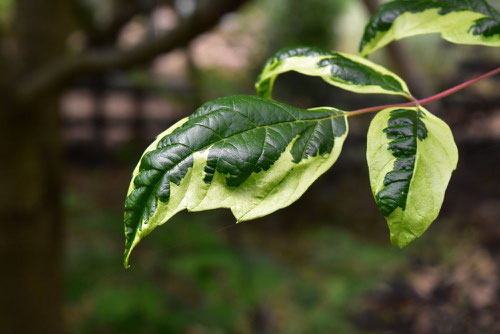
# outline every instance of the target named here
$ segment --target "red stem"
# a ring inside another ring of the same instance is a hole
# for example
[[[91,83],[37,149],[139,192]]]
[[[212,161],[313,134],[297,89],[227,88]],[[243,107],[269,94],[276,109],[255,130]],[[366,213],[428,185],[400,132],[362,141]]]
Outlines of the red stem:
[[[500,73],[500,67],[497,68],[482,75],[439,93],[430,97],[410,102],[398,104],[393,104],[370,107],[348,112],[348,116],[354,116],[367,113],[389,108],[406,107],[412,107],[429,103],[438,100],[454,93],[467,87],[472,84],[476,82],[494,75]]]

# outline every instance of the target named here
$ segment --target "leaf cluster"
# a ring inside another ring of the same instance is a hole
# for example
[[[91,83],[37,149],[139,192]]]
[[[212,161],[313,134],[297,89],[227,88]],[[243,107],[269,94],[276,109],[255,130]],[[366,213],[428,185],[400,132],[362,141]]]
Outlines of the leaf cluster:
[[[348,132],[348,118],[361,112],[349,112],[330,107],[321,107],[303,110],[271,99],[274,82],[277,76],[288,71],[319,77],[330,85],[360,94],[373,93],[403,96],[413,102],[386,108],[372,108],[379,113],[371,121],[367,137],[367,160],[371,187],[376,204],[387,221],[391,242],[402,248],[423,233],[438,216],[449,180],[458,160],[458,152],[450,127],[414,99],[403,79],[383,67],[363,58],[394,40],[425,33],[440,33],[443,38],[455,43],[500,46],[500,14],[484,0],[396,0],[383,5],[367,24],[360,46],[360,56],[303,46],[283,49],[267,61],[255,85],[258,96],[229,96],[205,103],[194,114],[180,121],[159,135],[145,151],[133,173],[125,205],[125,227],[126,247],[124,264],[128,267],[130,252],[144,236],[182,210],[199,211],[217,208],[229,208],[239,222],[264,216],[289,205],[300,197],[315,180],[336,162]]]

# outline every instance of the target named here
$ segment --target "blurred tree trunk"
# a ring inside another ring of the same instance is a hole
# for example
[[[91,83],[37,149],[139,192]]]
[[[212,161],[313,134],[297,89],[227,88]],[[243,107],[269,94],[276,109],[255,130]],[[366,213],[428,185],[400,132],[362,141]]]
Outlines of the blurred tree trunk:
[[[0,333],[59,333],[61,329],[60,292],[61,233],[59,199],[60,150],[59,131],[57,124],[57,113],[53,111],[55,99],[51,98],[30,109],[14,108],[3,108],[0,130],[3,135],[3,155],[1,171],[3,178],[3,188],[1,198],[1,223],[0,252],[2,260],[2,273],[0,281],[2,286],[1,311]]]
[[[60,152],[60,134],[57,92],[53,91],[27,104],[15,99],[12,92],[19,78],[62,53],[66,37],[68,16],[66,10],[66,0],[17,0],[16,7],[14,35],[16,43],[15,63],[2,63],[0,68],[15,68],[11,77],[3,78],[1,93],[3,104],[0,122],[0,130],[2,134],[2,163],[0,169],[3,180],[0,201],[1,224],[0,251],[2,262],[2,273],[0,281],[2,287],[0,333],[58,333],[62,332],[61,299],[61,259],[60,180],[61,157]]]

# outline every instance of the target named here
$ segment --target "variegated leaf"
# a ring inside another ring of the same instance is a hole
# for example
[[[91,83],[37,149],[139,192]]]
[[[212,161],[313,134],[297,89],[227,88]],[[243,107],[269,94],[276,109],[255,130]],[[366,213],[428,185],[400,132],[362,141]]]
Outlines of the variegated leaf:
[[[391,242],[400,247],[406,246],[414,239],[422,234],[438,216],[452,172],[456,167],[458,159],[458,152],[451,131],[446,123],[423,108],[398,108],[386,109],[379,112],[372,121],[367,135],[367,159],[372,191],[379,209],[386,218],[390,231]]]
[[[404,81],[392,72],[361,57],[344,53],[328,51],[313,47],[296,47],[281,50],[267,61],[255,85],[258,95],[270,99],[275,79],[278,75],[290,71],[294,71],[311,76],[318,76],[331,85],[350,91],[358,93],[378,93],[402,95],[409,98],[411,96]]]
[[[393,41],[416,35],[435,33],[440,33],[443,38],[453,43],[492,46],[500,47],[500,14],[484,0],[396,0],[381,6],[377,13],[373,15],[366,27],[360,46],[360,55],[365,56]]]
[[[126,267],[131,251],[144,236],[182,210],[199,211],[217,208],[230,208],[237,221],[246,221],[266,215],[289,205],[300,197],[317,178],[332,166],[338,157],[348,130],[346,113],[332,108],[319,108],[303,110],[270,100],[252,96],[231,96],[206,103],[191,116],[179,122],[160,135],[147,149],[133,173],[132,180],[125,203],[125,226],[126,246],[124,263]]]

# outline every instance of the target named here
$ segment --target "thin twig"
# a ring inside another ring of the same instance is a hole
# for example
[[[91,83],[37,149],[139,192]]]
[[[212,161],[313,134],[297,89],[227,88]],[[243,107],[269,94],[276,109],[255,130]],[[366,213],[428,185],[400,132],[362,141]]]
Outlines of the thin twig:
[[[500,67],[499,67],[480,76],[467,81],[430,97],[405,103],[384,105],[375,106],[356,110],[354,111],[348,112],[348,116],[356,116],[362,114],[378,111],[385,109],[392,108],[413,107],[426,104],[443,98],[467,87],[475,83],[476,82],[500,73]]]

